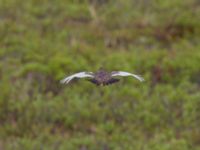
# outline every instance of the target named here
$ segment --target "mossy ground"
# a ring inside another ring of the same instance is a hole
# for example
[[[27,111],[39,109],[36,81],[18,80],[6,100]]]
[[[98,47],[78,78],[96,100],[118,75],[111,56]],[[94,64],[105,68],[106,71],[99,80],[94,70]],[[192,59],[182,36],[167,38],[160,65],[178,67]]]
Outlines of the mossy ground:
[[[149,1],[143,0],[139,1],[125,0],[94,0],[90,1],[72,0],[15,0],[0,0],[0,149],[14,150],[99,150],[200,150],[200,42],[200,3],[196,0],[176,0],[172,1],[154,0]],[[59,80],[66,76],[79,71],[95,71],[102,66],[108,70],[122,70],[140,74],[145,78],[145,83],[140,83],[132,78],[124,78],[117,84],[105,87],[98,87],[84,80],[75,81],[68,85],[60,85]]]

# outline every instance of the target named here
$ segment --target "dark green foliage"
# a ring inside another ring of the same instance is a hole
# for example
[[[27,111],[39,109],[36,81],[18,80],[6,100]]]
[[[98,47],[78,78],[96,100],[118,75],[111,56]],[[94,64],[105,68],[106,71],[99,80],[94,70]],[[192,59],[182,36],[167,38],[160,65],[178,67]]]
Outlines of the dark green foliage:
[[[60,0],[49,1],[45,0],[38,1],[32,0],[0,0],[0,149],[13,150],[64,150],[161,150],[196,150],[200,149],[200,68],[200,4],[198,0],[177,0],[171,1],[155,0],[143,1],[129,0],[84,0],[70,0],[66,1]],[[95,71],[101,67],[110,70],[122,70],[140,74],[145,78],[145,82],[141,83],[132,78],[122,78],[118,84],[105,87],[98,87],[84,80],[76,80],[67,85],[62,85],[58,82],[66,76],[81,71]]]

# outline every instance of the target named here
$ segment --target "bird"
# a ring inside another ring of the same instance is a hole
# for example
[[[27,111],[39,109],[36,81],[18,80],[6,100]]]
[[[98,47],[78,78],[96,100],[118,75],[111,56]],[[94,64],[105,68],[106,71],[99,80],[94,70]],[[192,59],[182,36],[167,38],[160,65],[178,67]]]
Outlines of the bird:
[[[94,74],[93,72],[89,72],[83,71],[85,72],[79,72],[72,75],[66,77],[60,81],[63,84],[67,84],[71,81],[76,78],[90,78],[87,80],[94,84],[102,86],[109,85],[118,82],[120,79],[114,77],[120,76],[124,77],[125,76],[131,76],[135,78],[141,82],[145,81],[144,80],[140,75],[138,75],[123,71],[113,71],[109,72],[101,68],[96,72]]]

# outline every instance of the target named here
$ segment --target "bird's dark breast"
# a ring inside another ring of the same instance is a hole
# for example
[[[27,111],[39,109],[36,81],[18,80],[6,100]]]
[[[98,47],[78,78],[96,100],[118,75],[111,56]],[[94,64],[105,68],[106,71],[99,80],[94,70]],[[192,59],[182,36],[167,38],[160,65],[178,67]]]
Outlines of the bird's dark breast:
[[[99,86],[100,85],[104,85],[102,86],[109,85],[115,83],[119,81],[119,79],[111,78],[111,79],[104,82],[99,82],[98,80],[94,79],[89,79],[89,81]]]
[[[95,78],[98,82],[102,84],[105,83],[111,78],[109,74],[104,72],[99,72],[101,73],[96,74]]]
[[[119,81],[119,79],[112,78],[110,74],[104,71],[99,71],[101,72],[97,72],[94,77],[95,78],[88,80],[91,82],[97,85],[105,85],[103,86],[107,85],[112,84]]]

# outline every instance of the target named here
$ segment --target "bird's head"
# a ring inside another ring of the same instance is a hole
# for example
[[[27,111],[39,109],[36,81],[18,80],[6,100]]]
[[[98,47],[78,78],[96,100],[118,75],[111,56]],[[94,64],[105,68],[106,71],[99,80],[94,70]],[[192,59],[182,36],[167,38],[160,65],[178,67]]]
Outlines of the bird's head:
[[[102,67],[101,66],[97,72],[99,73],[103,73],[108,72]]]

